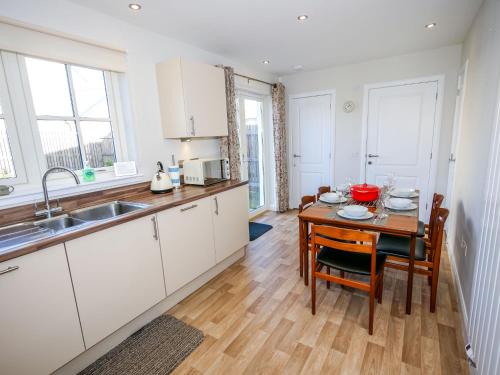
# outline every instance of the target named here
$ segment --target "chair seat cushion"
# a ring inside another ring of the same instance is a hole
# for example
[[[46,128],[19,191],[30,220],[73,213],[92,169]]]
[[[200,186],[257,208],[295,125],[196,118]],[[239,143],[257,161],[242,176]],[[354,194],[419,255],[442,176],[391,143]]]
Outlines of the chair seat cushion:
[[[418,221],[418,225],[417,234],[418,237],[425,237],[425,223],[421,221]]]
[[[410,250],[410,237],[401,237],[382,233],[379,238],[377,245],[377,251],[384,254],[402,257],[409,258]],[[426,260],[425,241],[420,238],[416,238],[415,259],[418,260]]]
[[[371,255],[369,254],[351,252],[338,250],[326,247],[323,247],[317,255],[317,262],[336,269],[351,273],[366,275],[370,275],[371,271]],[[384,266],[386,258],[385,254],[380,253],[376,255],[376,270],[377,274],[381,271]]]

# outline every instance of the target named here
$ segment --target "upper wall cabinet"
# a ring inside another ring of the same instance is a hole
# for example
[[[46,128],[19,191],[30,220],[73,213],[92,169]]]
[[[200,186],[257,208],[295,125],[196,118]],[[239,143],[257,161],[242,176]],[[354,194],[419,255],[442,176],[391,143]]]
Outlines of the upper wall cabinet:
[[[177,58],[156,65],[156,67],[163,132],[165,138],[219,137],[228,135],[225,83],[224,70],[210,65]]]

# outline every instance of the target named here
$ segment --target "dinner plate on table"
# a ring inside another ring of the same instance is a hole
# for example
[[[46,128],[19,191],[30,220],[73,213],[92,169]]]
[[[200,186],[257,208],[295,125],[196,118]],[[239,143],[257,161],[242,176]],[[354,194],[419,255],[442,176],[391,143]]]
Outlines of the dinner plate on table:
[[[345,211],[341,209],[336,213],[341,217],[346,219],[355,220],[366,220],[371,219],[374,215],[373,213],[369,211],[367,212],[362,216],[351,216],[346,214]]]
[[[345,197],[340,197],[336,199],[332,199],[324,198],[320,196],[319,200],[324,203],[329,204],[335,204],[347,202],[347,198]]]
[[[409,211],[414,210],[418,208],[418,205],[414,203],[411,203],[409,206],[405,207],[394,207],[389,204],[385,207],[391,210],[398,211]]]
[[[417,193],[416,191],[409,193],[411,194],[400,193],[398,189],[394,189],[394,190],[390,192],[390,196],[398,198],[407,198],[412,199],[410,198],[415,198],[419,197],[418,191]]]

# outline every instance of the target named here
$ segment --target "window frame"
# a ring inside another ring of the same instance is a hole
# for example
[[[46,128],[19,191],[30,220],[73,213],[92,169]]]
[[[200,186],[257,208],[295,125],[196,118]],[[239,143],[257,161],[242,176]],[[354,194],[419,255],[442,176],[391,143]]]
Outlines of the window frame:
[[[15,174],[15,177],[0,179],[0,184],[10,184],[15,185],[27,183],[27,176],[24,159],[12,106],[12,99],[9,90],[2,54],[0,54],[0,100],[3,113],[0,113],[0,119],[3,119],[5,124],[11,156]]]
[[[117,73],[96,68],[73,64],[20,54],[16,54],[21,76],[21,83],[26,95],[26,104],[30,119],[31,130],[33,135],[38,163],[41,174],[49,168],[44,155],[40,133],[38,127],[38,120],[59,121],[70,121],[75,123],[76,130],[82,164],[86,157],[83,145],[83,139],[80,125],[81,121],[110,122],[113,136],[113,141],[115,152],[115,161],[126,160],[122,142],[123,134],[122,126],[117,115],[116,102],[120,102],[121,98],[116,96],[120,92],[114,88],[112,76]],[[73,116],[60,116],[44,115],[40,116],[36,114],[33,97],[30,84],[25,60],[27,57],[50,61],[64,65],[68,84],[71,106],[72,106]],[[108,118],[82,117],[79,115],[73,83],[71,68],[73,66],[96,70],[103,73],[108,109]],[[113,166],[95,168],[96,174],[105,173],[109,173],[113,171]],[[60,178],[68,178],[65,174],[61,174]],[[82,173],[82,169],[75,171]]]

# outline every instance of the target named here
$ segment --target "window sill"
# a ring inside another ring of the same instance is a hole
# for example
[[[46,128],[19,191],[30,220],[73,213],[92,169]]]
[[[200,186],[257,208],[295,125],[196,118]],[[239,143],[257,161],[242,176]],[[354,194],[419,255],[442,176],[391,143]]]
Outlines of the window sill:
[[[73,178],[61,178],[49,179],[48,186],[49,196],[51,200],[59,198],[117,187],[139,183],[147,181],[141,173],[133,176],[116,177],[108,174],[102,175],[97,174],[96,181],[88,182],[81,181],[81,185],[76,185]],[[0,196],[0,209],[12,207],[24,204],[28,204],[43,200],[43,192],[41,182],[36,185],[16,185],[13,193],[6,196]]]

